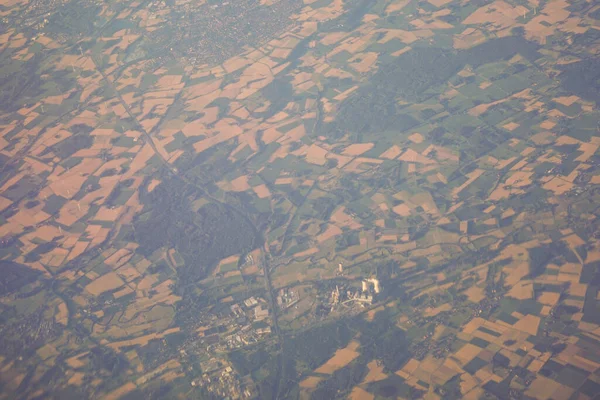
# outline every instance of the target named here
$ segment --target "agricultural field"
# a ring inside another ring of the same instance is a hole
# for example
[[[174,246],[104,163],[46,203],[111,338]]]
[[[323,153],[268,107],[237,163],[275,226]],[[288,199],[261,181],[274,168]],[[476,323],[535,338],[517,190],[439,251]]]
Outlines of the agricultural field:
[[[417,0],[59,1],[5,0],[0,5],[0,399],[69,398],[138,399],[154,398],[369,399],[397,398],[458,399],[594,399],[600,392],[600,5],[587,0]]]

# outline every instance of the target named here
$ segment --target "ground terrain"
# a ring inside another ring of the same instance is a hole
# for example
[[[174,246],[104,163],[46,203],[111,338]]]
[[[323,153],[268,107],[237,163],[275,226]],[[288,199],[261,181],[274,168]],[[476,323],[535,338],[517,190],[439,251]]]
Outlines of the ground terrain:
[[[263,398],[592,399],[600,393],[600,89],[600,5],[584,0],[415,0],[67,1],[0,0],[0,398],[111,399],[186,398]],[[376,277],[382,290],[362,281]]]

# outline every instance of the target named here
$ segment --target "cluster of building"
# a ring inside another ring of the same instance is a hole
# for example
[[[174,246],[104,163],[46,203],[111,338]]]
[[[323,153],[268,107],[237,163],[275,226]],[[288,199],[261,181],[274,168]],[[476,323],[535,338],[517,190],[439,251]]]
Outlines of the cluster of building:
[[[281,289],[278,294],[277,298],[277,302],[278,306],[282,309],[286,309],[296,304],[299,300],[299,295],[297,291],[286,289]]]
[[[421,339],[423,339],[410,346],[410,351],[414,359],[420,361],[424,359],[430,352],[436,359],[445,358],[451,351],[455,338],[454,336],[450,335],[444,337],[439,340],[432,340],[433,332],[428,331]]]
[[[200,387],[212,394],[221,398],[244,399],[255,398],[255,391],[253,383],[249,380],[240,379],[230,365],[223,366],[222,363],[214,362],[204,363],[202,367],[207,369],[201,376],[191,382],[192,387]],[[215,364],[218,367],[214,368]]]
[[[370,305],[374,302],[374,297],[381,293],[381,287],[378,279],[374,278],[367,279],[362,280],[360,290],[356,288],[349,288],[345,290],[340,290],[339,286],[336,285],[335,289],[331,292],[331,298],[330,302],[332,306],[332,310],[337,304],[345,305],[353,302],[362,305]]]
[[[210,352],[228,351],[255,343],[261,340],[272,333],[269,319],[270,315],[267,303],[263,298],[250,297],[242,302],[231,305],[229,314],[221,316],[218,320],[218,326],[205,330],[205,336],[200,340],[207,345],[207,350]],[[211,335],[206,335],[207,331]]]
[[[242,377],[237,374],[228,360],[222,356],[236,349],[245,347],[262,340],[271,335],[271,326],[270,315],[267,302],[263,297],[253,296],[215,312],[204,312],[196,323],[199,324],[197,337],[188,339],[179,350],[180,354],[183,358],[190,356],[200,360],[201,375],[193,378],[191,382],[191,386],[200,388],[219,398],[247,399],[256,397],[256,389],[251,377]]]
[[[369,292],[371,285],[375,294],[379,294],[380,292],[380,285],[378,279],[374,278],[370,278],[362,281],[362,292],[365,293]]]
[[[168,5],[163,1],[150,3],[147,8],[150,12],[149,19],[155,18],[162,10],[168,9],[180,18],[167,17],[165,23],[166,29],[153,32],[154,38],[161,46],[168,49],[186,65],[202,65],[208,62],[217,64],[236,54],[247,45],[258,47],[274,34],[280,31],[290,24],[288,16],[302,7],[303,3],[297,0],[281,0],[267,7],[261,6],[254,0],[240,0],[233,2],[224,2],[209,4],[205,2],[183,1],[176,1],[174,6]]]

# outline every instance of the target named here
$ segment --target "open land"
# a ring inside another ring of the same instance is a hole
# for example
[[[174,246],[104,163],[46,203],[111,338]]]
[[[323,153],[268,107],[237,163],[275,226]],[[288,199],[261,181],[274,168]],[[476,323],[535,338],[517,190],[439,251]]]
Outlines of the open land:
[[[584,1],[338,0],[119,2],[18,0],[1,2],[0,20],[0,398],[150,398],[158,391],[167,398],[429,398],[528,398],[551,399],[592,398],[600,392],[600,120],[598,83],[600,6]]]

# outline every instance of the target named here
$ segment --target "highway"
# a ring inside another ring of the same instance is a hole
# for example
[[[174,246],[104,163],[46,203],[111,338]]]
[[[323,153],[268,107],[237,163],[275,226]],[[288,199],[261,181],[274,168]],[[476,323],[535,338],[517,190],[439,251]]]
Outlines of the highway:
[[[119,101],[126,111],[129,116],[135,123],[137,128],[143,135],[147,144],[151,147],[153,151],[159,158],[163,166],[174,176],[180,179],[186,183],[197,188],[203,195],[216,203],[220,204],[241,216],[252,226],[254,231],[261,239],[262,243],[266,243],[265,235],[257,230],[256,226],[248,216],[241,210],[212,196],[202,188],[182,174],[161,155],[156,146],[151,136],[141,124],[121,95],[116,89],[106,74],[99,68],[93,57],[90,57],[95,66],[97,71],[101,74],[103,79],[117,95]],[[264,248],[261,252],[261,258],[260,263],[262,267],[265,280],[265,290],[266,288],[273,324],[272,328],[276,336],[279,349],[276,382],[273,392],[274,394],[273,399],[279,398],[279,393],[280,383],[285,374],[283,370],[283,336],[278,324],[278,310],[272,285],[268,257],[268,253],[264,253],[268,246],[265,244]]]

